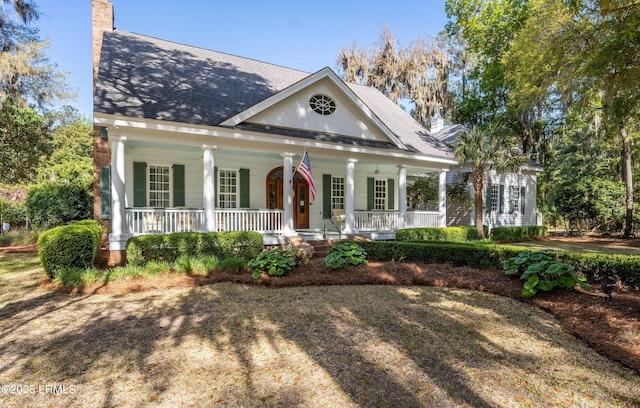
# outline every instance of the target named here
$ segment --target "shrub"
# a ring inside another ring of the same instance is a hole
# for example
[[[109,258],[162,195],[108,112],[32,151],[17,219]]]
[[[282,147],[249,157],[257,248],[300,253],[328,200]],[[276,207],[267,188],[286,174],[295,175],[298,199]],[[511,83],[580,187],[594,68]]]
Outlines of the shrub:
[[[505,260],[516,256],[523,251],[522,247],[510,245],[498,244],[482,241],[471,243],[421,242],[375,241],[357,241],[367,252],[369,259],[384,261],[397,260],[446,263],[451,262],[457,265],[463,265],[475,267],[483,267],[502,268]],[[558,251],[553,254],[558,261],[573,265],[576,272],[586,277],[589,282],[597,281],[606,276],[617,276],[621,282],[632,287],[640,288],[640,256],[616,254],[590,253],[583,253]]]
[[[505,274],[510,275],[520,274],[520,279],[525,281],[522,291],[522,295],[526,297],[532,297],[540,290],[549,291],[557,287],[570,289],[574,288],[576,284],[580,284],[582,287],[589,288],[585,277],[575,272],[574,266],[555,260],[554,255],[554,251],[546,250],[533,252],[528,250],[520,253],[515,257],[510,258],[504,261],[504,266]]]
[[[56,227],[46,231],[41,234],[38,240],[38,254],[44,270],[49,277],[54,278],[56,270],[63,268],[88,268],[92,266],[96,255],[100,245],[101,237],[105,230],[103,226],[97,222],[92,220],[88,220],[82,222]]]
[[[177,272],[186,273],[191,273],[195,269],[196,265],[196,260],[192,257],[188,255],[180,255],[174,263],[174,268]]]
[[[329,251],[324,261],[324,265],[329,268],[336,269],[346,267],[350,265],[358,265],[363,263],[367,263],[366,256],[367,258],[367,251],[357,243],[350,241],[340,241],[333,246]]]
[[[73,184],[49,185],[48,184],[32,188],[29,192],[25,206],[32,223],[36,226],[42,229],[63,225],[75,220],[90,219],[93,215],[93,199],[92,194],[80,186]]]
[[[248,262],[243,259],[235,257],[230,257],[224,259],[220,261],[217,268],[220,270],[224,270],[239,273],[244,272]]]
[[[292,269],[296,264],[295,256],[293,251],[279,248],[262,251],[257,257],[248,262],[247,267],[253,279],[258,279],[263,271],[268,273],[271,276],[281,276]]]
[[[531,239],[539,236],[543,236],[547,235],[547,226],[520,226],[518,227],[494,227],[491,231],[491,236],[493,240],[500,241],[518,241]]]
[[[255,232],[235,232],[211,232],[207,233],[191,232],[181,232],[169,234],[153,234],[134,237],[129,238],[126,247],[126,254],[128,263],[134,265],[143,265],[149,261],[163,261],[173,264],[182,254],[198,258],[207,255],[213,255],[221,259],[232,257],[240,258],[246,261],[256,257],[264,248],[262,234]]]
[[[475,226],[455,226],[451,227],[435,227],[415,228],[399,230],[396,233],[396,241],[415,241],[419,240],[424,241],[438,241],[463,242],[477,240],[477,231]],[[485,225],[485,235],[487,235],[487,228]]]
[[[194,267],[194,271],[202,275],[206,275],[210,272],[218,268],[220,263],[219,259],[213,255],[206,255],[196,259]],[[243,263],[245,262],[241,260]]]

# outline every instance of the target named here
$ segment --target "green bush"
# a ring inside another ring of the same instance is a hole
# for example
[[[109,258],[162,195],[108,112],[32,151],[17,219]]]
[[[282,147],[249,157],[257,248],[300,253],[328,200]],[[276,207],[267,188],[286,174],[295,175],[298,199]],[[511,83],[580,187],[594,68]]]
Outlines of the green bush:
[[[265,250],[256,257],[248,262],[247,267],[253,279],[259,279],[262,271],[266,272],[271,276],[283,276],[287,271],[291,271],[296,264],[294,251],[277,248],[275,249]]]
[[[532,297],[540,290],[549,291],[557,287],[569,289],[573,289],[577,283],[585,288],[589,288],[585,277],[575,272],[574,266],[567,263],[557,261],[554,256],[554,251],[550,250],[537,251],[533,252],[528,250],[520,253],[515,257],[510,258],[504,261],[504,266],[505,274],[510,275],[520,275],[520,279],[525,281],[522,291],[523,297]]]
[[[211,232],[207,233],[191,232],[181,232],[169,234],[154,234],[132,237],[128,241],[126,245],[126,252],[127,262],[132,265],[142,265],[150,261],[163,261],[173,264],[182,254],[197,258],[207,255],[213,255],[220,259],[235,257],[247,261],[256,257],[264,248],[262,234],[255,232],[235,232]]]
[[[464,242],[477,240],[477,231],[475,226],[454,226],[452,227],[433,227],[415,228],[398,230],[396,233],[396,241],[439,241],[460,242]],[[487,228],[485,225],[485,237],[487,234]]]
[[[491,231],[491,238],[496,241],[517,241],[528,240],[537,237],[547,235],[547,226],[519,226],[517,227],[494,227]]]
[[[499,244],[482,241],[471,243],[421,242],[377,241],[357,241],[367,251],[369,259],[383,261],[400,260],[444,263],[449,262],[462,266],[502,268],[504,260],[517,256],[524,249],[518,246]],[[576,271],[587,278],[591,282],[597,281],[606,276],[617,276],[622,283],[636,288],[640,288],[640,256],[616,254],[590,253],[584,253],[557,251],[554,257],[559,261],[572,265]]]
[[[367,258],[367,251],[357,243],[352,241],[340,241],[333,246],[329,251],[324,261],[324,265],[329,268],[336,269],[346,267],[350,265],[358,265],[363,263],[367,263],[366,256]]]
[[[33,225],[42,229],[63,225],[75,220],[89,219],[93,217],[93,199],[92,194],[80,186],[73,184],[51,185],[46,185],[36,186],[29,191],[25,207]]]
[[[244,272],[247,266],[247,261],[243,259],[235,257],[231,257],[221,260],[218,265],[216,269],[240,273]]]
[[[26,207],[20,203],[8,201],[0,197],[0,216],[2,223],[8,223],[12,229],[15,228],[22,228],[26,225],[27,215]]]
[[[54,278],[56,271],[62,268],[88,268],[92,267],[98,250],[100,246],[101,237],[105,230],[104,226],[93,220],[88,220],[80,222],[53,228],[42,233],[38,240],[38,253],[40,260],[45,272],[49,277]]]

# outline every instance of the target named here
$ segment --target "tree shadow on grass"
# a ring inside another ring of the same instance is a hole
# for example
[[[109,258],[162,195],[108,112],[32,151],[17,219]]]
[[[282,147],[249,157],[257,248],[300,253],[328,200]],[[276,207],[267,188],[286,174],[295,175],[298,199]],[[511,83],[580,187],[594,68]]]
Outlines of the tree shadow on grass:
[[[543,362],[540,357],[511,351],[494,342],[468,321],[490,315],[492,319],[509,319],[509,324],[529,334],[536,331],[515,321],[509,313],[467,292],[435,289],[368,286],[269,289],[230,284],[191,289],[122,296],[88,296],[60,311],[59,315],[38,316],[38,323],[54,322],[66,317],[78,319],[45,336],[30,338],[24,326],[18,334],[0,339],[0,354],[11,358],[18,367],[3,367],[0,376],[4,378],[29,378],[33,381],[63,381],[96,386],[92,405],[112,406],[121,403],[122,387],[134,387],[140,400],[178,403],[176,390],[192,390],[190,403],[206,403],[200,393],[215,392],[208,402],[220,400],[222,405],[267,406],[311,405],[309,377],[291,382],[277,382],[278,375],[311,375],[316,370],[322,386],[330,378],[331,387],[338,387],[342,400],[333,402],[362,406],[436,406],[442,403],[459,406],[487,407],[496,405],[469,376],[469,368],[488,370],[511,365],[514,373]],[[288,365],[307,361],[310,367]],[[466,305],[467,309],[457,310],[453,305]],[[127,405],[138,405],[132,401],[123,401]],[[548,341],[544,333],[539,340]]]

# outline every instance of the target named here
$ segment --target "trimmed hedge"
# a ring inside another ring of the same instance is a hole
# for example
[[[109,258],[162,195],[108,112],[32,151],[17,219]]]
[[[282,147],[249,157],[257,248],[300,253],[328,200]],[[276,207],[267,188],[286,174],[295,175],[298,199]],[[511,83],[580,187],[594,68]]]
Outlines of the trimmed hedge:
[[[497,241],[519,241],[531,239],[540,236],[547,236],[547,226],[515,226],[513,227],[494,227],[491,231],[491,238]]]
[[[525,251],[526,247],[489,243],[481,241],[474,243],[418,242],[378,241],[356,241],[360,246],[365,249],[370,260],[389,261],[393,260],[444,263],[450,262],[459,266],[503,268],[503,261]],[[555,251],[555,259],[573,265],[576,271],[582,274],[591,282],[596,282],[606,276],[617,276],[622,283],[636,288],[640,288],[640,256],[632,255]]]
[[[64,268],[87,268],[93,266],[95,258],[100,246],[102,234],[106,231],[105,227],[95,220],[85,220],[66,225],[53,228],[41,233],[38,240],[38,254],[45,273],[51,278],[53,278],[57,270]]]
[[[126,245],[126,254],[128,265],[140,266],[152,261],[172,263],[182,255],[197,257],[205,255],[213,255],[221,259],[232,257],[240,258],[247,261],[256,257],[264,248],[262,234],[255,232],[244,232],[235,231],[231,232],[210,232],[206,233],[192,232],[182,232],[167,234],[153,234],[134,237],[129,238]]]
[[[461,242],[465,242],[477,240],[477,230],[475,226],[453,226],[451,227],[431,227],[415,228],[398,230],[396,233],[396,241],[438,241]],[[485,236],[487,236],[488,229],[484,225]]]

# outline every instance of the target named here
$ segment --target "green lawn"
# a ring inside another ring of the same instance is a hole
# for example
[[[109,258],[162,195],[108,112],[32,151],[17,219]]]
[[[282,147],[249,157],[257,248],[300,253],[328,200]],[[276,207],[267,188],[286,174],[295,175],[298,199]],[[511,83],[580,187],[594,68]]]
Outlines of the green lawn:
[[[515,301],[485,293],[428,287],[366,286],[323,286],[277,289],[227,283],[191,288],[158,290],[127,295],[70,295],[48,292],[36,286],[41,274],[35,255],[0,255],[0,384],[35,386],[33,395],[0,395],[0,407],[68,406],[81,407],[108,406],[200,406],[403,407],[416,406],[521,407],[624,407],[640,405],[640,379],[566,333],[549,314]],[[54,396],[45,394],[47,384],[63,385],[69,393]]]
[[[529,242],[515,243],[509,243],[509,245],[521,246],[530,249],[546,249],[561,250],[577,252],[591,252],[615,254],[640,255],[640,248],[614,244],[614,243],[609,244],[589,243],[573,242],[551,241],[527,241]]]

